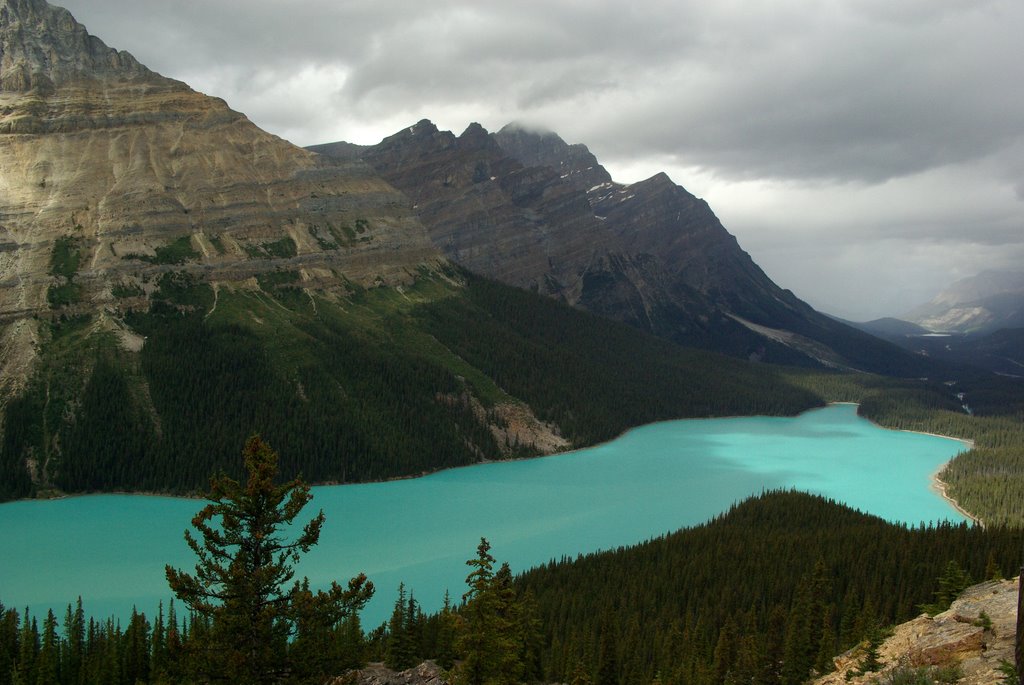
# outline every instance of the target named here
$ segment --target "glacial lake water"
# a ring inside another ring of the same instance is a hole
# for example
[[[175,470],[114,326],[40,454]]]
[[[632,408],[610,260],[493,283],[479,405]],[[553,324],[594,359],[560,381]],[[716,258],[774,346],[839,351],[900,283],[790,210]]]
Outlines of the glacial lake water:
[[[708,520],[743,499],[767,489],[794,488],[824,495],[898,523],[964,519],[931,488],[931,474],[965,447],[962,442],[939,437],[886,430],[858,417],[854,405],[834,405],[790,418],[762,417],[672,421],[644,426],[600,446],[546,458],[485,464],[392,482],[315,488],[311,510],[323,508],[327,520],[319,543],[297,569],[317,587],[365,572],[377,587],[376,596],[363,614],[364,627],[377,626],[391,611],[399,582],[404,582],[428,611],[439,608],[447,588],[456,602],[464,590],[465,560],[473,556],[481,536],[489,538],[495,558],[509,562],[515,572],[558,558],[631,544]],[[163,572],[166,563],[191,570],[195,560],[181,536],[202,501],[149,496],[99,495],[48,501],[23,501],[0,505],[0,602],[41,615],[51,606],[60,618],[67,604],[81,594],[87,615],[128,617],[134,605],[152,616],[158,601],[170,599]]]

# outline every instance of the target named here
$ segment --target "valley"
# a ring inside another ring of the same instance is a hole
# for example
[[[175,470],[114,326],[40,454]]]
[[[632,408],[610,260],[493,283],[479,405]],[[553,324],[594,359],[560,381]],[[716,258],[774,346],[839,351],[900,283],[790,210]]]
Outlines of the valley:
[[[762,492],[796,489],[812,492],[898,524],[965,520],[929,486],[930,475],[965,447],[957,441],[879,429],[857,415],[854,405],[835,405],[789,418],[747,418],[671,421],[644,426],[599,446],[543,459],[479,465],[385,483],[315,488],[313,506],[328,515],[320,547],[298,569],[318,587],[336,577],[366,572],[382,592],[361,614],[367,626],[377,626],[388,617],[391,591],[403,582],[427,612],[440,611],[445,590],[455,594],[463,577],[463,557],[480,537],[487,537],[517,573],[559,558],[624,547],[714,519],[734,503]],[[0,542],[10,553],[0,572],[6,580],[5,601],[29,605],[36,615],[61,608],[71,599],[61,594],[72,583],[87,598],[90,613],[128,618],[132,605],[151,614],[160,599],[169,600],[160,570],[166,562],[178,565],[188,562],[188,551],[179,541],[196,501],[146,497],[92,496],[49,502],[22,502],[0,506],[0,529],[18,533],[0,536]],[[56,568],[44,583],[37,573],[65,553],[79,560],[74,568]],[[106,561],[114,556],[124,560],[118,574],[109,574]],[[120,552],[127,539],[131,553]]]
[[[631,182],[617,182],[590,148],[535,125],[511,123],[490,132],[478,122],[449,132],[422,115],[373,144],[334,142],[302,148],[259,127],[224,101],[160,74],[94,36],[67,11],[42,0],[0,0],[0,547],[0,684],[336,683],[371,661],[400,670],[432,658],[449,681],[482,685],[551,682],[593,685],[800,685],[833,669],[835,655],[878,642],[886,626],[943,610],[969,582],[1012,576],[1024,547],[1024,426],[1019,273],[995,270],[956,283],[908,317],[853,324],[820,313],[766,274],[705,201],[661,171]],[[304,531],[270,524],[294,518],[308,498],[305,482],[317,486]],[[274,86],[297,87],[312,71],[258,83],[290,107]],[[181,540],[190,520],[207,545]],[[875,672],[844,664],[853,679]],[[794,234],[810,219],[793,214]],[[851,194],[864,178],[840,183]]]

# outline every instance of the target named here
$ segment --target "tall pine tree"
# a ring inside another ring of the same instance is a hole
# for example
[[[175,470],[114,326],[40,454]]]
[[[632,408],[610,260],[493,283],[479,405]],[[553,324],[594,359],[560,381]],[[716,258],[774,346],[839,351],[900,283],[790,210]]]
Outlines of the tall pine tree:
[[[202,543],[186,530],[185,540],[198,558],[194,575],[166,566],[166,574],[171,589],[193,612],[211,622],[205,675],[226,682],[252,684],[277,682],[296,675],[298,665],[289,660],[288,643],[301,617],[331,628],[363,607],[373,593],[373,585],[362,575],[353,578],[345,589],[334,582],[327,591],[309,592],[307,583],[293,582],[295,562],[317,542],[325,519],[322,511],[305,524],[296,538],[289,541],[283,531],[294,523],[311,497],[309,488],[300,478],[277,486],[278,455],[257,436],[248,441],[242,453],[248,477],[244,485],[222,474],[211,479],[210,502],[191,521],[201,535]]]

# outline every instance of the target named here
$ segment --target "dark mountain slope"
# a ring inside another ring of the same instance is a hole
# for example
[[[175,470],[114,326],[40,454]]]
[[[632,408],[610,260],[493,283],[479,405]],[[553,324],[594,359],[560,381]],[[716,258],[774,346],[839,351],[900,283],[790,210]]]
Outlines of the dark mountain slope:
[[[359,153],[374,169],[411,198],[435,245],[454,261],[475,272],[520,287],[551,295],[579,308],[626,323],[680,343],[778,363],[850,367],[908,376],[927,375],[928,362],[819,314],[792,294],[776,286],[739,246],[705,203],[662,174],[632,185],[616,184],[584,145],[568,145],[553,133],[535,133],[511,125],[490,136],[476,123],[458,137],[423,120],[373,146],[358,149],[337,144],[313,148],[345,159]]]
[[[926,329],[913,323],[890,317],[886,317],[866,322],[852,322],[839,319],[843,323],[878,337],[895,342],[897,338],[923,335],[930,332]]]

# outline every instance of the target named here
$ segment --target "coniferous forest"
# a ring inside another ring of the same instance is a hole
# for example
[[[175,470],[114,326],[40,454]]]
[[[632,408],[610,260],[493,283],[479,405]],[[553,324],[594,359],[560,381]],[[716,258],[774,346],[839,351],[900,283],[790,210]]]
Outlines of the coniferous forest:
[[[954,524],[911,528],[889,523],[816,496],[793,492],[773,492],[748,500],[706,524],[623,549],[556,561],[514,578],[484,539],[475,554],[468,550],[466,591],[437,614],[425,616],[415,599],[415,587],[397,589],[394,614],[385,625],[364,629],[355,610],[366,581],[354,578],[334,615],[301,583],[287,594],[297,598],[291,640],[267,639],[266,648],[289,666],[268,682],[319,682],[374,659],[402,669],[430,657],[466,682],[543,682],[724,684],[731,683],[796,684],[830,668],[831,657],[879,629],[949,604],[950,577],[961,586],[1016,570],[1024,547],[1024,530]],[[63,616],[33,616],[0,606],[0,683],[211,683],[224,633],[219,613],[189,612],[175,603],[151,617],[134,613],[125,626],[112,619],[88,619],[81,602],[71,602]]]
[[[89,317],[54,322],[39,369],[29,386],[6,406],[0,456],[0,499],[63,493],[122,490],[192,493],[202,488],[210,472],[240,473],[234,454],[247,436],[259,431],[281,449],[282,471],[318,482],[359,482],[409,475],[490,459],[537,454],[530,445],[499,444],[490,426],[502,424],[494,405],[523,403],[575,446],[595,444],[642,423],[671,418],[744,414],[791,415],[822,403],[815,393],[791,383],[778,369],[687,349],[531,294],[464,274],[465,288],[426,279],[404,293],[388,288],[355,291],[344,304],[318,301],[289,285],[287,272],[279,279],[263,279],[260,291],[214,294],[208,285],[164,276],[153,309],[126,317],[130,330],[146,339],[138,354],[124,351],[115,333]]]
[[[317,590],[298,586],[307,611],[293,616],[292,632],[271,639],[277,654],[291,665],[267,682],[320,682],[373,659],[401,669],[428,657],[456,673],[461,682],[687,683],[799,683],[829,668],[832,656],[887,626],[948,601],[947,587],[1017,569],[1024,540],[1020,527],[1024,497],[1020,389],[1017,381],[966,374],[912,380],[768,367],[688,349],[464,273],[464,288],[435,282],[399,296],[387,289],[354,292],[343,311],[293,291],[285,274],[256,293],[220,293],[216,305],[206,287],[166,278],[156,307],[125,320],[147,341],[138,355],[128,354],[90,318],[54,321],[40,370],[27,389],[7,405],[0,465],[3,498],[114,489],[196,492],[211,472],[241,473],[236,446],[259,426],[280,450],[280,472],[323,482],[371,480],[532,452],[522,445],[500,444],[491,428],[501,403],[521,402],[575,445],[593,444],[639,424],[666,418],[744,414],[793,414],[828,401],[859,401],[861,414],[884,426],[964,437],[975,445],[942,473],[952,495],[989,525],[906,529],[802,493],[770,493],[738,505],[712,522],[628,549],[555,562],[515,578],[484,541],[470,561],[467,590],[435,615],[424,615],[412,587],[376,589],[396,592],[395,612],[385,626],[362,626],[356,608],[335,613],[319,608]],[[177,602],[151,617],[136,612],[126,623],[88,614],[72,596],[63,615],[36,616],[0,606],[0,683],[190,683],[211,681],[217,662],[208,649],[224,631],[218,619]]]

